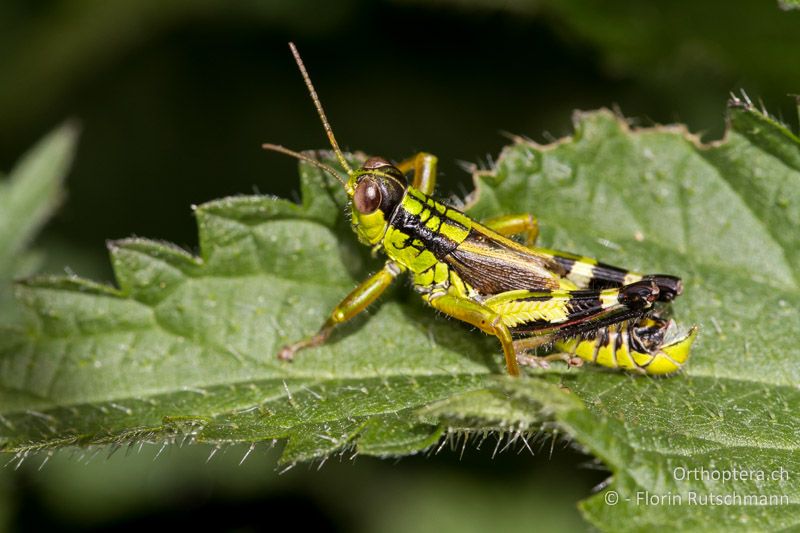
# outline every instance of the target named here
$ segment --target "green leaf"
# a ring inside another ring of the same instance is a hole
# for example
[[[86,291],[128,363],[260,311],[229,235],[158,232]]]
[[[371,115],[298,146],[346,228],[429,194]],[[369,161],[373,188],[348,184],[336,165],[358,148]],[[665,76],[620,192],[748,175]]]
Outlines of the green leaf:
[[[728,134],[723,142],[704,147],[677,127],[630,131],[623,122],[606,112],[577,115],[575,137],[547,148],[521,143],[506,150],[494,175],[486,176],[473,212],[480,215],[502,209],[509,212],[530,209],[539,214],[548,233],[545,238],[559,247],[577,250],[646,271],[663,271],[683,276],[686,292],[674,305],[677,317],[686,324],[699,323],[702,330],[686,375],[665,380],[632,378],[604,372],[571,372],[549,377],[581,399],[588,410],[559,410],[554,418],[583,445],[605,462],[614,474],[612,486],[581,505],[586,517],[603,530],[643,530],[658,527],[688,529],[777,529],[798,526],[800,496],[800,427],[799,354],[800,328],[798,277],[800,270],[800,140],[784,126],[734,100]],[[691,505],[690,492],[700,495],[772,496],[780,499],[773,505]],[[765,473],[767,479],[723,480],[703,478],[702,468],[716,476],[743,470]],[[640,499],[647,495],[683,495],[683,505],[645,505]],[[621,499],[615,506],[604,503],[607,490],[616,490]],[[789,478],[772,481],[770,474],[785,471]]]
[[[26,252],[26,248],[59,204],[63,195],[63,181],[70,166],[77,138],[77,130],[73,125],[67,124],[53,131],[22,157],[6,179],[0,179],[0,318],[7,322],[11,317],[11,296],[7,286],[15,276],[30,275],[39,261],[37,255]]]
[[[489,339],[479,338],[480,350],[468,359],[474,340],[457,324],[428,325],[430,314],[423,306],[386,302],[375,316],[355,324],[363,333],[346,328],[328,346],[304,355],[293,365],[281,363],[274,357],[280,346],[316,329],[330,309],[365,273],[364,252],[351,236],[341,237],[342,205],[316,170],[303,167],[303,206],[265,196],[230,198],[198,207],[201,258],[165,244],[138,239],[110,243],[118,289],[75,278],[42,277],[19,285],[17,295],[36,316],[25,330],[9,330],[0,339],[0,399],[5,449],[23,452],[72,444],[124,443],[138,440],[169,441],[184,437],[219,443],[269,441],[290,436],[283,458],[287,462],[325,456],[349,444],[360,433],[360,451],[379,455],[409,453],[431,446],[442,432],[440,425],[416,418],[412,410],[459,392],[481,388],[489,372],[487,365],[494,351]]]
[[[722,142],[703,146],[678,126],[633,130],[607,110],[576,115],[574,137],[545,147],[522,141],[505,149],[494,171],[479,175],[477,194],[469,212],[476,217],[530,211],[539,215],[545,245],[571,250],[634,269],[682,275],[687,289],[674,305],[677,321],[701,325],[701,334],[685,373],[668,379],[641,378],[595,368],[536,370],[525,380],[505,378],[496,341],[431,313],[409,290],[397,289],[370,313],[338,331],[327,345],[302,353],[292,365],[276,361],[278,347],[315,331],[338,300],[376,265],[347,230],[341,191],[313,169],[301,164],[303,202],[300,206],[274,198],[237,196],[198,207],[200,257],[162,243],[135,239],[110,244],[118,289],[78,279],[40,278],[18,286],[18,295],[35,317],[26,328],[0,336],[0,435],[4,448],[21,454],[57,446],[190,439],[220,444],[288,439],[282,460],[290,463],[348,450],[379,455],[402,455],[424,450],[447,433],[505,431],[523,447],[525,436],[543,430],[566,435],[601,459],[613,473],[611,485],[581,505],[586,518],[603,530],[641,530],[656,527],[753,530],[792,527],[800,521],[798,390],[799,292],[800,142],[788,129],[737,100],[732,103],[729,132]],[[690,505],[689,494],[786,496],[772,505]],[[683,505],[643,505],[636,494],[683,495]],[[734,471],[762,472],[768,479],[717,479]],[[621,497],[616,506],[603,503],[612,489]],[[768,478],[785,470],[787,479]]]

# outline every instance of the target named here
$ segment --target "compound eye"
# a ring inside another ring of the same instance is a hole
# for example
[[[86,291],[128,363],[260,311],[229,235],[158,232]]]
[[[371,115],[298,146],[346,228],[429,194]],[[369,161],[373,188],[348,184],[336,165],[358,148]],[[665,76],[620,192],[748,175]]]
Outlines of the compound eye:
[[[354,204],[357,210],[363,214],[370,214],[377,210],[380,205],[382,198],[380,189],[377,183],[371,179],[364,179],[357,187],[354,196]]]

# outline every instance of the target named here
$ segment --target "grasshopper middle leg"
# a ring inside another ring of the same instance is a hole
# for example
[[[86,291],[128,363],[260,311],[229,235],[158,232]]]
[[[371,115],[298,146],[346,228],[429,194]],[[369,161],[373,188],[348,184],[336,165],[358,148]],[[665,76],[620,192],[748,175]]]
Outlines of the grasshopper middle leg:
[[[470,324],[491,335],[495,335],[502,345],[508,374],[512,376],[519,376],[520,372],[509,328],[503,323],[502,316],[488,307],[469,299],[450,294],[434,295],[426,295],[427,302],[436,309],[447,315]]]
[[[435,188],[437,160],[436,156],[424,152],[420,152],[414,156],[399,163],[397,167],[404,175],[413,170],[414,174],[413,176],[412,187],[428,196],[432,195]]]
[[[510,237],[516,235],[524,235],[525,239],[525,246],[532,247],[535,243],[539,234],[538,220],[535,216],[529,213],[516,214],[494,217],[482,222],[489,228],[506,237]]]

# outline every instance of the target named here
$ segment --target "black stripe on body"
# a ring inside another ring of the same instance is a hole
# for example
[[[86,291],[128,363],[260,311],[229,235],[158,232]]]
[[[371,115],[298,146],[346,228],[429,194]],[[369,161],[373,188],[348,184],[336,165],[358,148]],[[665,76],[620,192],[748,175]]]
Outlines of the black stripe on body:
[[[617,334],[615,338],[615,344],[614,349],[615,353],[620,350],[623,344],[624,339],[623,336],[624,336],[622,331],[617,331]],[[624,335],[627,336],[627,334]]]
[[[421,198],[414,196],[418,199],[433,213],[435,210],[435,215],[440,217],[441,220],[446,220],[448,224],[468,232],[471,228],[467,227],[456,220],[448,216],[450,212],[454,212],[464,216],[463,212],[436,201],[429,197]]]
[[[420,216],[414,215],[410,213],[401,205],[396,210],[389,224],[398,230],[410,236],[410,241],[415,238],[422,242],[423,246],[432,252],[437,259],[441,260],[448,256],[451,252],[457,248],[458,244],[437,231],[433,231],[424,224],[430,218],[431,214],[430,209],[424,209]]]
[[[639,336],[633,335],[629,335],[631,347],[636,351],[642,353],[650,353],[651,351],[650,346],[647,346]]]
[[[586,289],[570,291],[569,295],[570,299],[566,304],[566,308],[568,315],[568,321],[576,320],[591,316],[602,312],[602,302],[599,297],[599,292],[595,290]],[[519,302],[541,302],[549,300],[554,296],[547,294],[540,294],[521,298],[515,300]],[[545,320],[538,320],[526,323],[526,325],[553,325],[553,323]]]

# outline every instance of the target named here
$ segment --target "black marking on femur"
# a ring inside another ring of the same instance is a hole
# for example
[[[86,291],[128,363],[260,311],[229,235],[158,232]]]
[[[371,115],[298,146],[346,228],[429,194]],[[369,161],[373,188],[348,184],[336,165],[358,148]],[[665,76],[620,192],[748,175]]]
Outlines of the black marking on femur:
[[[634,319],[638,319],[643,316],[643,312],[639,310],[621,310],[616,312],[610,313],[593,318],[581,317],[574,318],[572,317],[565,322],[557,324],[549,323],[542,324],[534,323],[527,323],[511,328],[512,333],[529,333],[540,332],[551,333],[547,330],[553,330],[552,333],[556,338],[567,338],[580,335],[586,335],[595,332],[599,332],[598,335],[602,334],[601,329],[611,325]]]
[[[570,292],[570,298],[566,305],[568,316],[568,321],[579,320],[599,313],[602,309],[602,301],[600,300],[598,292],[594,290],[585,289]],[[553,295],[543,294],[536,294],[521,299],[518,301],[530,302],[545,301],[551,299]]]
[[[583,313],[588,312],[595,312],[602,308],[602,303],[597,292],[592,290],[572,291],[571,297],[567,304],[567,309],[570,316],[579,316]]]

